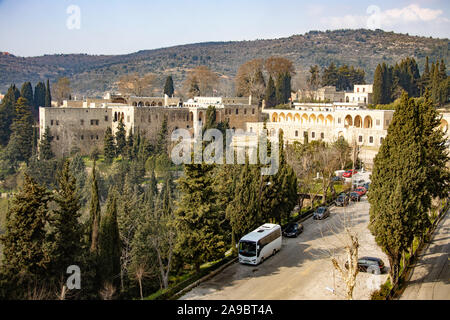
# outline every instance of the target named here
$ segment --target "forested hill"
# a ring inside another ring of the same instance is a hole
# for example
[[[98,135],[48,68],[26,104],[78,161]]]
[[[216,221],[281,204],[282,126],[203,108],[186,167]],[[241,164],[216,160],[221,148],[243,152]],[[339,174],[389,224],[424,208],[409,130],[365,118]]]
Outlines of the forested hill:
[[[141,74],[151,72],[162,75],[173,74],[176,89],[180,87],[189,69],[199,65],[205,65],[229,79],[234,76],[240,64],[253,58],[266,58],[273,55],[279,55],[291,59],[299,72],[304,72],[314,63],[322,67],[332,62],[339,64],[350,64],[365,69],[367,82],[371,82],[376,65],[383,61],[393,65],[405,56],[414,57],[422,70],[427,54],[431,61],[443,58],[447,65],[449,60],[449,39],[440,39],[412,36],[379,30],[361,30],[312,31],[302,35],[294,35],[287,38],[247,41],[223,42],[210,42],[177,46],[152,50],[145,50],[125,55],[93,55],[77,54],[49,55],[25,58],[6,54],[0,55],[0,92],[6,92],[8,86],[12,83],[20,84],[26,81],[36,82],[48,78],[53,81],[62,76],[70,77],[74,94],[97,95],[106,90],[114,88],[114,84],[122,74],[137,72]]]

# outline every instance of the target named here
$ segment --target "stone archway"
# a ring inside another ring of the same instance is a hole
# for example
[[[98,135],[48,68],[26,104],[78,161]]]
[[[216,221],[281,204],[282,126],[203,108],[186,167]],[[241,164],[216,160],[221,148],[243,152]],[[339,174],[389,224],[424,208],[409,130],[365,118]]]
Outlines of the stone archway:
[[[347,115],[344,120],[344,127],[347,128],[353,126],[353,120],[351,116],[352,115]]]
[[[332,125],[333,123],[333,117],[331,115],[327,115],[327,117],[325,119],[325,124],[328,125]]]
[[[354,126],[358,128],[362,128],[363,125],[361,116],[357,115],[354,120]]]
[[[278,115],[275,111],[272,115],[272,122],[278,122]]]
[[[370,116],[366,116],[364,119],[364,128],[368,128],[368,129],[372,128],[373,125],[373,121],[371,117]]]

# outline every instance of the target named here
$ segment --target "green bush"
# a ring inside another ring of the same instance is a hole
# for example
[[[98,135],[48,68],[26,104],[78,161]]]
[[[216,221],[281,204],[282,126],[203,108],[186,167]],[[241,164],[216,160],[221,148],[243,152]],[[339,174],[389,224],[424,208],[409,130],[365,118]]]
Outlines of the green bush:
[[[372,292],[371,296],[371,300],[387,300],[387,298],[391,291],[391,285],[389,280],[382,284],[380,288],[381,289]]]

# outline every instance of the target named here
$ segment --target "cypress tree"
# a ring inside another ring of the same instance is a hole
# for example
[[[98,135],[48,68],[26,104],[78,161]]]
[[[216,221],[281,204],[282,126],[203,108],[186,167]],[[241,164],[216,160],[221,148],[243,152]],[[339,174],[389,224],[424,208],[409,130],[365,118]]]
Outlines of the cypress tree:
[[[156,150],[155,150],[157,154],[167,154],[168,150],[168,142],[167,144],[168,136],[168,123],[167,116],[165,115],[160,129],[158,133],[156,145]]]
[[[29,175],[25,174],[23,187],[15,196],[12,201],[12,204],[7,213],[5,232],[0,238],[3,246],[3,255],[2,268],[11,284],[8,288],[12,291],[7,294],[8,299],[21,299],[25,298],[27,294],[27,290],[32,288],[46,279],[49,275],[48,270],[50,262],[48,246],[46,241],[46,237],[49,218],[47,205],[51,199],[51,195],[46,189],[35,182]]]
[[[212,176],[213,165],[203,164],[190,164],[184,166],[185,175],[178,180],[180,189],[182,194],[178,209],[175,213],[175,226],[179,232],[179,235],[176,246],[176,250],[185,262],[189,263],[194,266],[198,273],[202,263],[223,257],[226,249],[224,236],[221,232],[221,225],[224,220],[223,214],[219,209]]]
[[[44,107],[51,107],[51,99],[52,101],[49,79],[47,79],[47,84],[45,94],[45,100]]]
[[[36,119],[38,118],[39,112],[39,107],[43,107],[45,106],[46,88],[44,83],[42,82],[38,82],[35,87],[34,92],[33,110],[33,114]]]
[[[95,160],[92,171],[91,199],[90,202],[90,218],[88,228],[90,239],[90,249],[91,253],[97,254],[99,247],[98,241],[100,225],[101,217],[101,212],[99,199],[97,178],[96,177],[95,164]]]
[[[165,85],[164,88],[164,94],[166,94],[170,97],[172,97],[174,93],[174,86],[172,76],[168,76],[166,79]]]
[[[77,188],[77,183],[75,178],[70,171],[70,161],[66,160],[63,168],[58,175],[58,188],[56,193],[54,199],[58,207],[53,213],[52,219],[52,223],[54,230],[52,236],[52,267],[58,277],[65,277],[67,266],[74,265],[80,265],[82,258],[83,239],[82,226],[79,221],[81,215],[80,210],[81,206]]]
[[[6,153],[8,158],[15,163],[22,161],[28,161],[31,156],[32,152],[32,138],[33,134],[31,110],[29,103],[26,99],[21,97],[17,101],[15,111],[15,118],[11,126],[12,132],[10,140],[8,144]]]
[[[103,280],[113,283],[117,288],[121,266],[120,264],[121,250],[121,246],[118,223],[117,220],[117,202],[115,192],[110,190],[108,200],[106,213],[102,219],[101,224],[99,241],[100,255],[100,264],[101,276]]]
[[[114,138],[112,134],[112,130],[109,126],[106,130],[104,138],[104,152],[105,162],[109,164],[112,163],[113,160],[115,156],[115,152],[116,148],[114,142]]]
[[[33,92],[32,86],[30,82],[26,82],[22,84],[21,91],[20,93],[21,97],[26,98],[30,105],[31,106],[32,106],[34,101]]]
[[[371,192],[369,193],[370,211],[370,221],[369,228],[374,235],[377,243],[387,255],[391,266],[390,274],[391,282],[395,284],[398,279],[399,266],[402,255],[411,245],[415,235],[426,225],[422,215],[429,207],[429,202],[423,197],[429,197],[424,187],[427,183],[427,165],[426,154],[417,128],[421,128],[419,110],[412,99],[408,99],[407,94],[403,94],[400,105],[396,110],[391,124],[388,129],[388,134],[375,158],[372,176]]]
[[[286,89],[285,86],[286,84],[285,79],[285,75],[281,73],[279,74],[278,74],[276,82],[276,104],[284,104],[285,102],[285,93]]]
[[[8,144],[10,137],[11,133],[11,129],[10,127],[15,117],[15,105],[17,101],[20,96],[20,94],[15,85],[11,85],[8,90],[1,102],[0,107],[0,144],[4,146]]]
[[[272,77],[270,76],[266,90],[265,99],[265,105],[267,108],[271,108],[275,106],[277,103],[276,91],[274,82]]]
[[[119,122],[117,131],[115,135],[116,143],[116,154],[118,155],[122,155],[122,156],[126,155],[126,149],[127,145],[126,136],[126,132],[124,124],[122,118]]]
[[[43,137],[39,144],[39,159],[44,160],[49,160],[54,158],[55,156],[52,150],[51,145],[53,138],[51,135],[49,127],[46,127]]]

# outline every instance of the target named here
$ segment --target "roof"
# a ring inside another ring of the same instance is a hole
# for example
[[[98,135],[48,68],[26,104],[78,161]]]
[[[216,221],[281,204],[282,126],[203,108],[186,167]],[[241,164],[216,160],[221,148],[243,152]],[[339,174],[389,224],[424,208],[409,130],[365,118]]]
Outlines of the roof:
[[[253,241],[255,242],[259,240],[272,232],[272,231],[278,229],[276,228],[281,228],[279,225],[275,224],[270,224],[268,223],[263,225],[241,238],[240,241],[244,240],[245,241]]]

